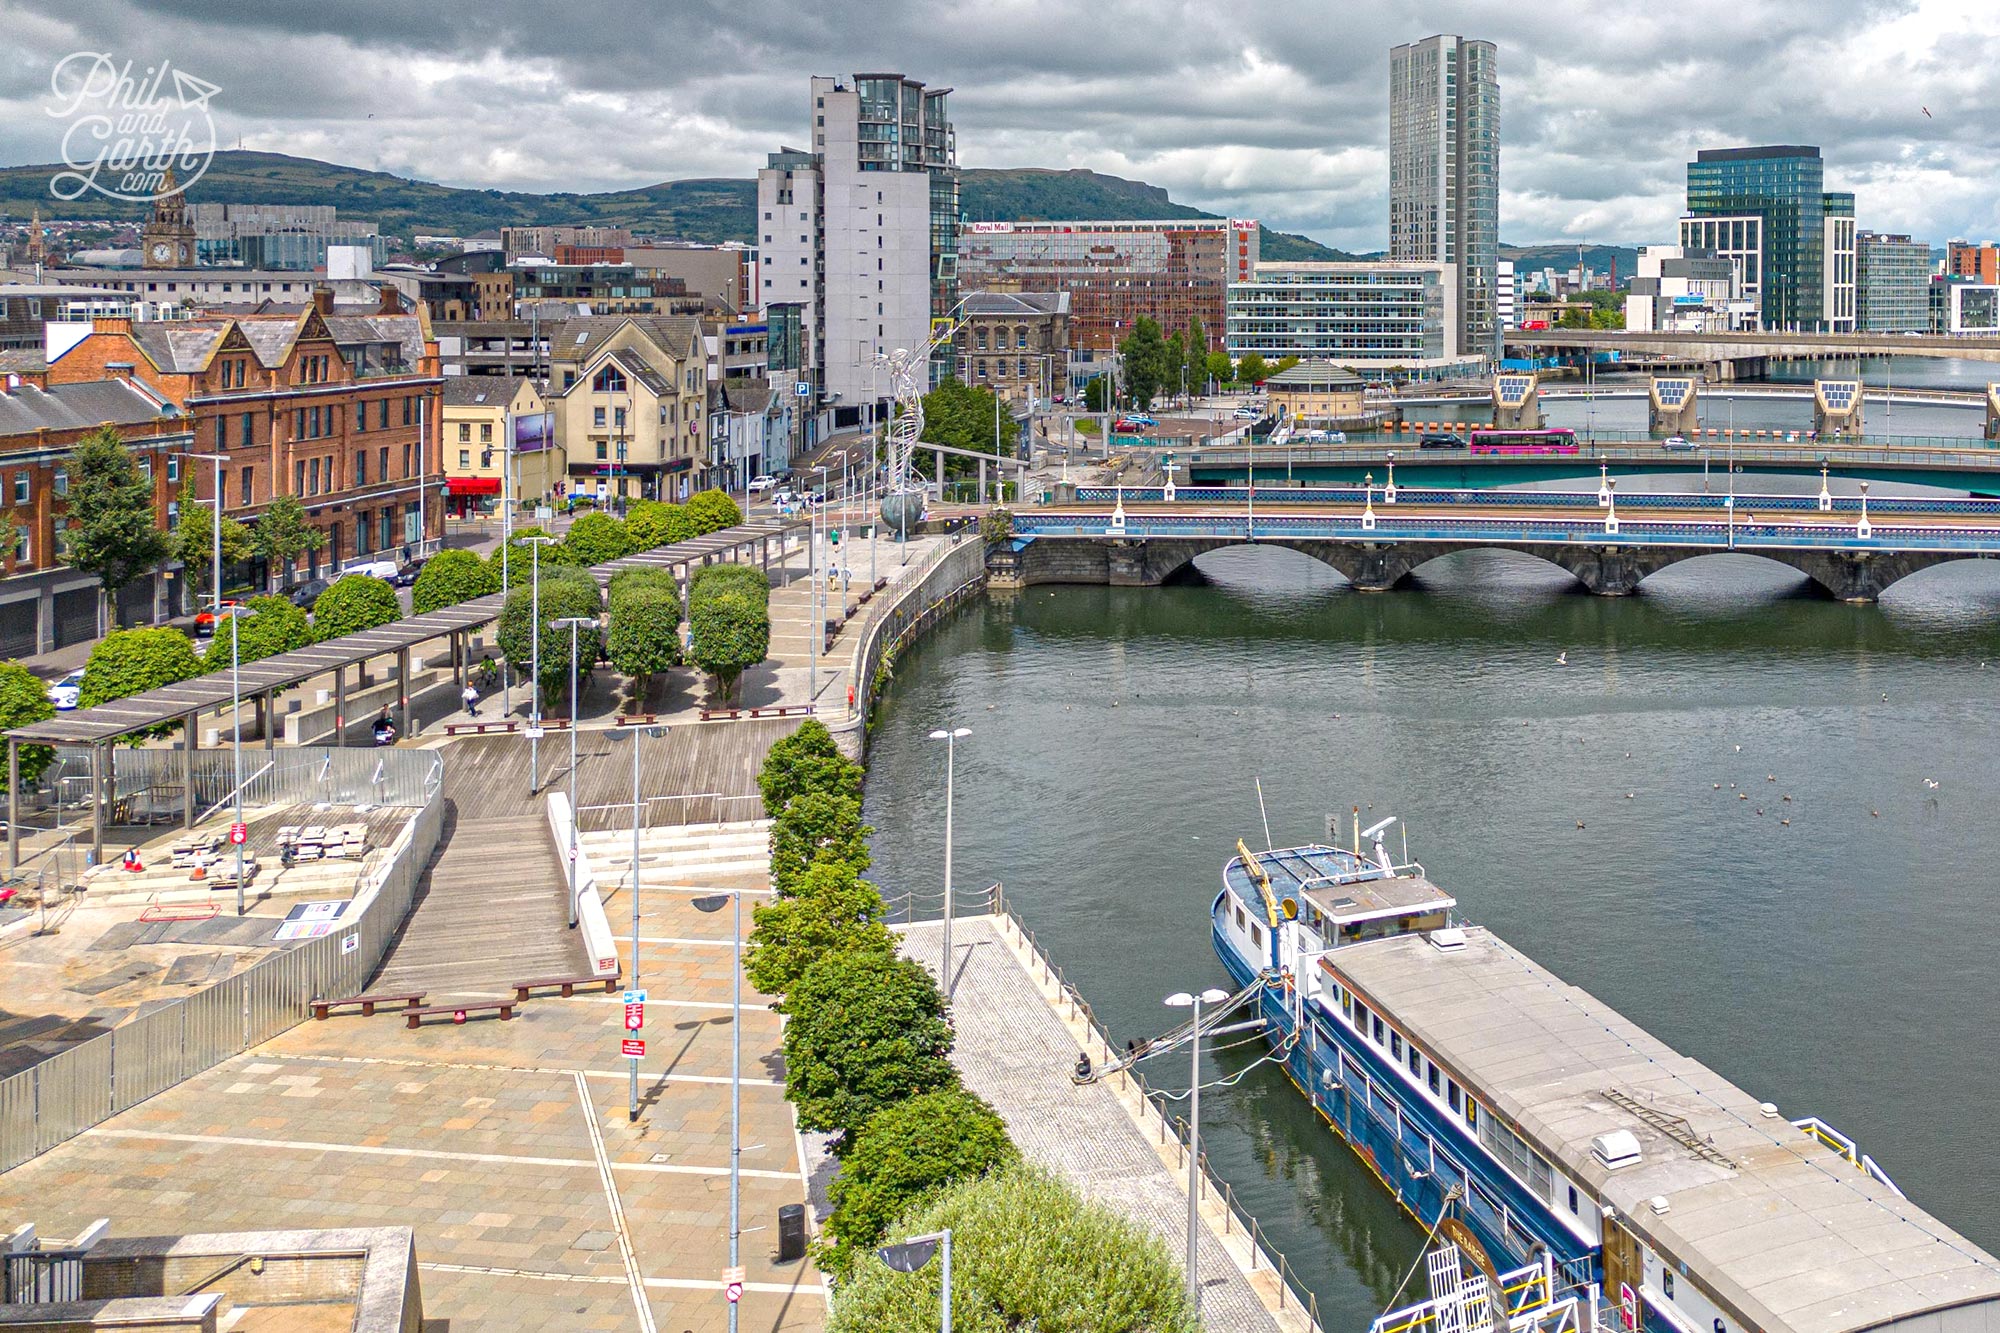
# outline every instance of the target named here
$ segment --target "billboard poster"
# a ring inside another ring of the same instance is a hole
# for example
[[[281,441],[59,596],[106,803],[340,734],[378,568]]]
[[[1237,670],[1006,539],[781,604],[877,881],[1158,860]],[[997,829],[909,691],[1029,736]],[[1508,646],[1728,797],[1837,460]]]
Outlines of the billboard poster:
[[[516,453],[540,451],[552,447],[554,428],[554,413],[536,413],[514,416],[514,449]]]

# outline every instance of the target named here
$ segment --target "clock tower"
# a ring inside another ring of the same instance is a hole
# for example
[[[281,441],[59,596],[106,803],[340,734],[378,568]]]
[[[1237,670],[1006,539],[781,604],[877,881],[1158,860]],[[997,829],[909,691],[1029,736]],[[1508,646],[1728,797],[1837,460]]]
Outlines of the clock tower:
[[[170,167],[164,183],[165,192],[155,199],[151,214],[141,231],[143,267],[149,269],[192,269],[195,265],[195,230],[189,216],[184,194],[177,185]]]

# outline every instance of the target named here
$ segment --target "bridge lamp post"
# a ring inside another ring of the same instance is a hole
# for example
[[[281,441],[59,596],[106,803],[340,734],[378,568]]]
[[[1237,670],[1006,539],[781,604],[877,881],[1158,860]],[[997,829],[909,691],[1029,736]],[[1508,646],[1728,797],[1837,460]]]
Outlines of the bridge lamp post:
[[[1872,526],[1869,520],[1867,507],[1869,483],[1866,479],[1859,482],[1860,498],[1860,517],[1856,527],[1856,537],[1861,540],[1870,540],[1872,535]]]
[[[904,1242],[880,1247],[875,1252],[885,1265],[896,1272],[913,1273],[927,1265],[932,1255],[942,1247],[940,1333],[952,1333],[952,1307],[951,1262],[952,1231],[948,1228],[939,1232],[913,1237]]]
[[[1364,474],[1364,511],[1361,522],[1364,530],[1373,530],[1376,525],[1376,517],[1372,508],[1372,472]]]
[[[1830,512],[1833,508],[1833,502],[1828,486],[1828,473],[1829,467],[1827,459],[1823,454],[1819,461],[1822,483],[1821,491],[1818,498],[1818,507],[1821,512]]]
[[[1385,488],[1385,504],[1394,504],[1396,500],[1396,488],[1394,478],[1395,452],[1391,449],[1387,454],[1388,479]]]
[[[1616,535],[1618,531],[1618,521],[1615,509],[1615,489],[1608,491],[1609,496],[1604,521],[1604,530],[1607,535]],[[1606,481],[1607,488],[1615,488],[1615,479]]]
[[[1607,507],[1610,503],[1610,484],[1608,476],[1608,460],[1600,460],[1600,490],[1598,494],[1598,503],[1600,507]]]
[[[1191,1074],[1187,1187],[1188,1191],[1187,1246],[1186,1260],[1188,1295],[1191,1310],[1199,1316],[1200,1286],[1198,1271],[1200,1141],[1199,1137],[1200,1083],[1200,1017],[1202,1005],[1220,1003],[1229,999],[1225,992],[1215,987],[1196,994],[1179,992],[1165,998],[1164,1003],[1170,1007],[1191,1007]]]

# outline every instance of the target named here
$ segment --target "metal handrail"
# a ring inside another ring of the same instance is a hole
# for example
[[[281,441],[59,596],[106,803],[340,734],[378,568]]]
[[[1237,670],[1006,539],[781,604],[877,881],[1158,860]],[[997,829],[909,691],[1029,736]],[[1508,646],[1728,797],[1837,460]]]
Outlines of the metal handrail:
[[[204,822],[222,807],[231,803],[238,794],[276,767],[276,760],[268,760],[259,769],[198,815],[191,823],[198,824]]]

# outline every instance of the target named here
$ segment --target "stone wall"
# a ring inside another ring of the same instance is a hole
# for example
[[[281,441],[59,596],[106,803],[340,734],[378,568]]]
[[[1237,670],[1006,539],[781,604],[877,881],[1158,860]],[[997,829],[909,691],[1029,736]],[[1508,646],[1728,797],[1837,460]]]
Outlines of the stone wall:
[[[943,614],[985,587],[986,549],[976,534],[968,533],[936,557],[934,565],[915,580],[890,585],[890,596],[879,603],[862,632],[854,654],[851,679],[855,682],[855,701],[844,720],[827,722],[844,752],[857,761],[865,751],[868,718],[874,702],[878,671],[884,661],[931,626]]]

